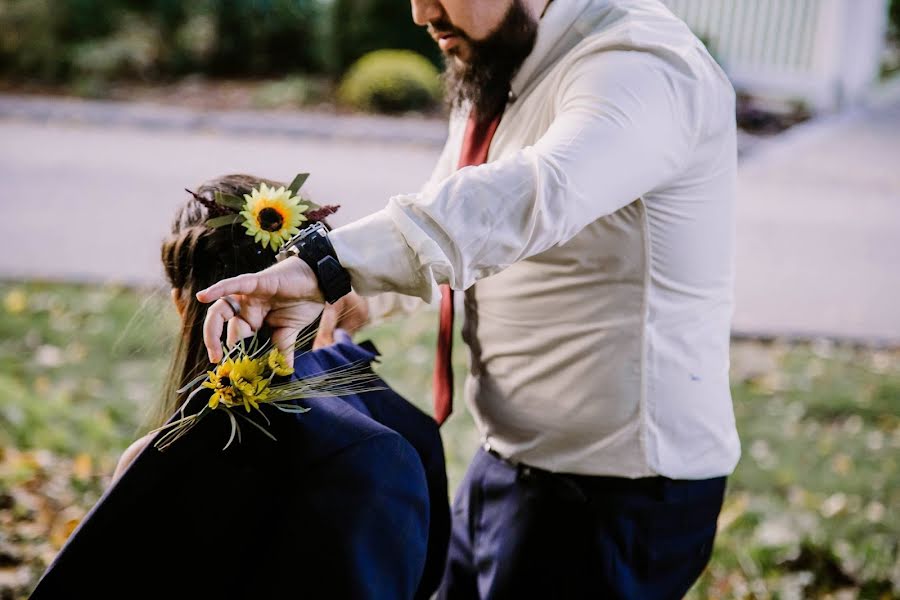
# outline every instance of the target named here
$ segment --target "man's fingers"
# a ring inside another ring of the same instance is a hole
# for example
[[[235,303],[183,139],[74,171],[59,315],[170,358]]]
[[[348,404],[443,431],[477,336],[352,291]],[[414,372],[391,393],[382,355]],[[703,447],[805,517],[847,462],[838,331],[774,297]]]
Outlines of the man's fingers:
[[[223,298],[212,304],[207,311],[203,326],[203,337],[210,362],[217,363],[222,359],[223,355],[221,340],[223,330],[228,324],[227,335],[227,342],[230,347],[237,341],[252,333],[252,327],[243,319],[237,316],[233,306]]]
[[[248,295],[252,294],[257,290],[260,277],[255,273],[246,273],[233,278],[222,280],[203,290],[202,290],[195,295],[200,302],[207,303],[213,302],[227,295],[236,294],[241,294]]]
[[[334,333],[338,323],[338,310],[335,305],[329,305],[325,306],[320,318],[320,322],[315,340],[313,344],[313,349],[317,349],[334,344]]]
[[[252,335],[253,331],[252,327],[242,318],[238,316],[231,319],[227,322],[227,328],[226,343],[229,348],[233,347],[239,341]]]
[[[292,329],[283,328],[274,330],[272,337],[272,342],[286,358],[287,364],[292,366],[294,361],[294,349],[299,331]]]
[[[222,357],[221,335],[225,326],[226,321],[233,316],[233,309],[224,301],[219,301],[210,306],[207,312],[203,327],[203,335],[204,343],[207,349],[209,359],[211,363],[218,363]]]

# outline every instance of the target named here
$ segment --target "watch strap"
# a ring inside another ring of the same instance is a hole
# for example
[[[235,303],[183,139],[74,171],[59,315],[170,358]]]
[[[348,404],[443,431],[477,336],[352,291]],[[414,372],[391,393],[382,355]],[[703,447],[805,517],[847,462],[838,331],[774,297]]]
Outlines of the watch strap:
[[[292,255],[296,255],[309,265],[316,277],[325,301],[332,304],[351,291],[350,275],[340,264],[328,237],[326,228],[320,223],[315,223],[305,229],[288,241],[279,253],[278,257],[279,261]]]
[[[319,283],[320,288],[326,301],[331,305],[351,291],[351,282],[349,273],[341,266],[336,257],[332,254],[321,258],[317,261],[317,266],[313,269],[316,273]]]

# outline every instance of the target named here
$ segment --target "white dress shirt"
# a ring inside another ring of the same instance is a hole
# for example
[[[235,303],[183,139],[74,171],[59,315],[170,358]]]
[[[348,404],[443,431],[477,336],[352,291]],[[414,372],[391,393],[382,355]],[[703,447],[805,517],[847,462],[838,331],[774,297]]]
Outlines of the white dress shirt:
[[[392,197],[382,211],[332,232],[332,242],[357,291],[364,295],[395,292],[431,300],[440,282],[466,292],[465,338],[471,350],[471,372],[466,385],[466,399],[486,442],[507,458],[554,471],[629,477],[660,475],[688,480],[730,474],[740,454],[729,389],[729,336],[732,307],[736,143],[733,89],[723,72],[688,28],[656,0],[556,0],[540,21],[536,45],[513,80],[510,98],[484,165],[456,170],[466,114],[452,115],[448,141],[431,180],[420,193]]]

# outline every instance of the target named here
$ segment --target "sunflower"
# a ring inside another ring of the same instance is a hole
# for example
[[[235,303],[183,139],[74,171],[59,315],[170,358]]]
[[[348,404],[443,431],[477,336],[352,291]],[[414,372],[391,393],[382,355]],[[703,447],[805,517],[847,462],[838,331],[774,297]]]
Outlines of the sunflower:
[[[243,225],[247,230],[247,234],[253,237],[256,242],[261,242],[263,247],[270,246],[272,250],[276,250],[299,231],[299,225],[308,219],[302,214],[310,207],[300,203],[301,198],[284,187],[274,188],[263,183],[257,188],[253,188],[250,195],[244,194],[245,204],[240,214],[245,218]]]

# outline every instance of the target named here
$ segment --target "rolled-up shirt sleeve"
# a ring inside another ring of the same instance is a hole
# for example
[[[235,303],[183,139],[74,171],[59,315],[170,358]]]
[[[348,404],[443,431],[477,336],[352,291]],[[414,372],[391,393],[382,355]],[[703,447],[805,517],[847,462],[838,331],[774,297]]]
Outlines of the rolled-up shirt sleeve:
[[[432,182],[419,193],[392,197],[384,209],[332,232],[332,241],[343,266],[350,272],[354,288],[364,296],[391,290],[430,301],[439,283],[448,283],[455,289],[466,289],[479,279],[498,272],[512,264],[570,240],[588,224],[627,205],[679,173],[696,141],[700,95],[698,82],[691,73],[680,70],[652,54],[633,51],[607,51],[580,58],[564,76],[549,101],[557,104],[557,115],[543,136],[534,144],[487,164],[460,169],[439,182]],[[511,118],[527,118],[521,113]]]

